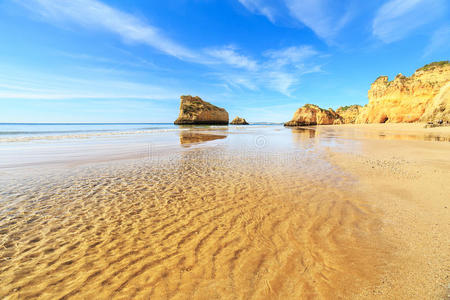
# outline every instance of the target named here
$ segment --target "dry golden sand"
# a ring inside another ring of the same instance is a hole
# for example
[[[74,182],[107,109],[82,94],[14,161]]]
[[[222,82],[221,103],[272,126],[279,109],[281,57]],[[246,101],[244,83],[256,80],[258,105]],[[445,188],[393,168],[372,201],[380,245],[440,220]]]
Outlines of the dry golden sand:
[[[419,169],[430,160],[441,166],[418,175],[401,165],[403,157],[392,160],[395,168],[376,167],[378,160],[393,155],[364,148],[371,143],[385,144],[390,141],[367,138],[355,139],[355,133],[341,135],[337,127],[329,127],[329,131],[277,129],[258,132],[251,128],[232,133],[211,147],[196,145],[178,150],[153,153],[151,158],[116,161],[112,163],[91,163],[68,170],[40,170],[40,176],[31,174],[5,179],[0,194],[0,298],[16,299],[29,298],[57,299],[61,298],[176,299],[344,299],[355,298],[430,299],[443,297],[448,276],[449,214],[447,209],[449,158],[444,155],[450,143],[415,141],[410,150]],[[212,142],[221,132],[194,135],[179,134],[181,143],[190,138]],[[407,142],[392,140],[404,149]],[[410,185],[396,187],[394,177],[401,183]],[[429,193],[430,197],[420,196],[420,192]]]
[[[387,271],[376,287],[363,293],[365,297],[378,295],[384,299],[447,299],[450,292],[450,145],[450,127],[424,129],[422,124],[379,124],[375,125],[353,125],[317,130],[322,132],[338,130],[343,137],[356,131],[364,138],[360,149],[355,151],[337,152],[330,150],[329,159],[335,164],[354,175],[360,183],[358,189],[374,208],[383,210],[383,234],[391,238],[396,250],[392,252],[393,258],[387,267]],[[384,131],[381,139],[367,139],[373,132]],[[425,137],[424,141],[419,139],[420,135]],[[439,140],[445,142],[429,142]],[[409,133],[404,135],[398,133]]]

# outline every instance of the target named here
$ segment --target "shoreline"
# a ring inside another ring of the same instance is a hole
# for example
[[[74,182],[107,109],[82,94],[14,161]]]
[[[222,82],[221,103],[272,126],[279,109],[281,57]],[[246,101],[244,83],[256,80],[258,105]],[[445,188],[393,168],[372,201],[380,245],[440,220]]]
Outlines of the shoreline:
[[[350,124],[328,125],[319,125],[317,126],[337,127],[361,129],[378,130],[388,130],[394,132],[402,132],[425,133],[429,133],[450,135],[450,126],[444,126],[425,128],[428,123],[373,123],[369,124]]]
[[[302,128],[306,129],[311,128],[320,128],[341,129],[375,131],[385,131],[392,134],[398,133],[401,134],[432,134],[441,135],[444,137],[450,137],[450,126],[446,126],[432,127],[426,128],[427,123],[372,123],[368,124],[346,124],[324,125],[316,125],[294,126],[285,126],[292,129],[298,128]]]

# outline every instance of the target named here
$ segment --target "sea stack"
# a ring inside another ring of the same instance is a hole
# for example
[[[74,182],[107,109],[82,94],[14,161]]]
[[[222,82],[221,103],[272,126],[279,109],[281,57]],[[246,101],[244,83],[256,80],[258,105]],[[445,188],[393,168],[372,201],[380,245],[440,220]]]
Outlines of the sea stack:
[[[241,118],[237,116],[233,120],[230,124],[235,125],[249,125],[249,123],[243,118]]]
[[[179,117],[175,120],[174,124],[179,125],[227,125],[229,122],[229,116],[227,111],[223,108],[218,107],[207,102],[202,100],[199,96],[182,95],[181,97],[180,110]]]
[[[399,74],[390,82],[387,76],[380,76],[373,82],[368,92],[369,104],[363,108],[356,120],[356,123],[380,123],[421,122],[436,122],[440,120],[446,121],[450,121],[450,102],[449,97],[450,91],[450,61],[432,62],[415,71],[413,75],[409,77]]]
[[[323,125],[342,124],[344,119],[340,116],[333,110],[331,108],[327,110],[323,109],[316,105],[311,104],[307,104],[297,110],[294,115],[292,120],[284,124],[286,126],[298,126],[319,125]]]

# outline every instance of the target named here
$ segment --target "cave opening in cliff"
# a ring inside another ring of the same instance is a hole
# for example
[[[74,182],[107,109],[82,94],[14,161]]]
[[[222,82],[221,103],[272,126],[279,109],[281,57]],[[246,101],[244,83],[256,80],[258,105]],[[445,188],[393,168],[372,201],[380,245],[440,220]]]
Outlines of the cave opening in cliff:
[[[382,123],[386,123],[388,121],[388,117],[386,116],[385,116],[379,121]]]

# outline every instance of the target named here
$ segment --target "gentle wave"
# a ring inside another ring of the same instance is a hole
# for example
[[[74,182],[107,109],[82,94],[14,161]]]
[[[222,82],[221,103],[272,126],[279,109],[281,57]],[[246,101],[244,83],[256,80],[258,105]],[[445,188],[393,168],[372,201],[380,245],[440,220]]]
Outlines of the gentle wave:
[[[91,130],[65,130],[43,131],[0,131],[0,136],[5,135],[28,135],[49,134],[60,134],[79,133],[100,132],[119,132],[124,130],[122,129],[115,129],[117,130],[109,129],[93,129]],[[136,128],[136,130],[148,130],[159,129],[159,127],[151,127],[145,128]]]
[[[129,135],[146,134],[179,131],[187,130],[189,129],[177,128],[173,128],[171,129],[153,129],[145,130],[123,131],[114,131],[100,132],[97,130],[96,132],[83,134],[55,135],[24,136],[8,138],[0,138],[0,143],[17,142],[24,142],[40,140],[51,140],[74,139],[82,139],[98,137]],[[38,134],[42,134],[42,132],[37,132]]]
[[[173,131],[190,130],[239,130],[243,128],[233,126],[228,127],[211,125],[194,125],[178,126],[168,123],[117,123],[105,124],[101,123],[91,124],[67,124],[63,123],[53,124],[16,124],[0,123],[0,143],[28,142],[32,141],[51,140],[76,139],[84,139],[97,137],[116,136],[160,133]],[[251,128],[266,128],[274,125],[260,124],[253,124]]]

